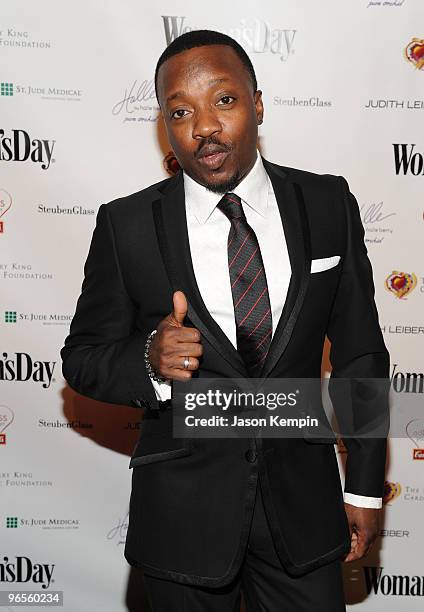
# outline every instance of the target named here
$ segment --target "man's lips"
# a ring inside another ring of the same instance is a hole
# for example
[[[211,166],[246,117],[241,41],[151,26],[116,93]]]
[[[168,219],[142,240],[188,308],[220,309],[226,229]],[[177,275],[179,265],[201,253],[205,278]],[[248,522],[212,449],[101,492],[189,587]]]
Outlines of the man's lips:
[[[200,164],[210,170],[216,170],[221,167],[229,153],[229,151],[218,146],[205,146],[200,152],[197,156],[197,159]]]

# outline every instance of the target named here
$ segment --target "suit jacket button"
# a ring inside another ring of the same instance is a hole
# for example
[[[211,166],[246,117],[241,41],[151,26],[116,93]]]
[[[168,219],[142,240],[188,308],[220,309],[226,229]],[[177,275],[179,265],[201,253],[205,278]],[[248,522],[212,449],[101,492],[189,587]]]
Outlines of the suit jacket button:
[[[257,457],[257,452],[252,449],[248,449],[245,454],[245,457],[248,462],[253,463],[256,461]]]

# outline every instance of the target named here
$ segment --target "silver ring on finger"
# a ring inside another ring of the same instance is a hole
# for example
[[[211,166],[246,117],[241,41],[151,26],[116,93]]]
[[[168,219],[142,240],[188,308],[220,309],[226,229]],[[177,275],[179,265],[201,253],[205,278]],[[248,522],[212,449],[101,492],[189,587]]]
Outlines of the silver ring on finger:
[[[189,368],[190,364],[190,359],[189,357],[185,357],[183,362],[183,366],[186,371]]]

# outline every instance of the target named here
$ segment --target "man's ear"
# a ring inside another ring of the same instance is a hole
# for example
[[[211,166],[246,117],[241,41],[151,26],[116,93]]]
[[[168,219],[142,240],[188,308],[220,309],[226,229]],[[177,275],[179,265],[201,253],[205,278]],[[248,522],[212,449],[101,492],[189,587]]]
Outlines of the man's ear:
[[[257,124],[259,125],[263,123],[264,108],[262,98],[262,92],[261,90],[257,90],[254,95],[256,113],[257,117]]]

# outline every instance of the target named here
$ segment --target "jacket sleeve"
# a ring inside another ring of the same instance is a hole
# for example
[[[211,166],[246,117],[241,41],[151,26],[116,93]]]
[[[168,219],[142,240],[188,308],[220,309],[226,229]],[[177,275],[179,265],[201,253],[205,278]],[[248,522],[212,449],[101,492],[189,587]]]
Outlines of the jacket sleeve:
[[[371,266],[364,242],[364,232],[356,199],[349,191],[348,185],[344,178],[339,177],[346,222],[346,248],[342,262],[343,268],[326,333],[331,343],[330,358],[332,369],[329,390],[335,412],[342,431],[342,437],[348,452],[346,467],[345,492],[360,496],[383,497],[387,439],[389,423],[388,393],[389,389],[389,355],[383,339],[374,298],[374,286]]]
[[[144,365],[144,346],[148,331],[144,332],[136,327],[136,308],[125,288],[117,252],[113,230],[107,205],[103,204],[99,209],[88,255],[84,268],[84,278],[81,292],[70,328],[70,332],[61,351],[63,375],[71,387],[80,394],[105,402],[142,407],[157,407],[157,399]]]

